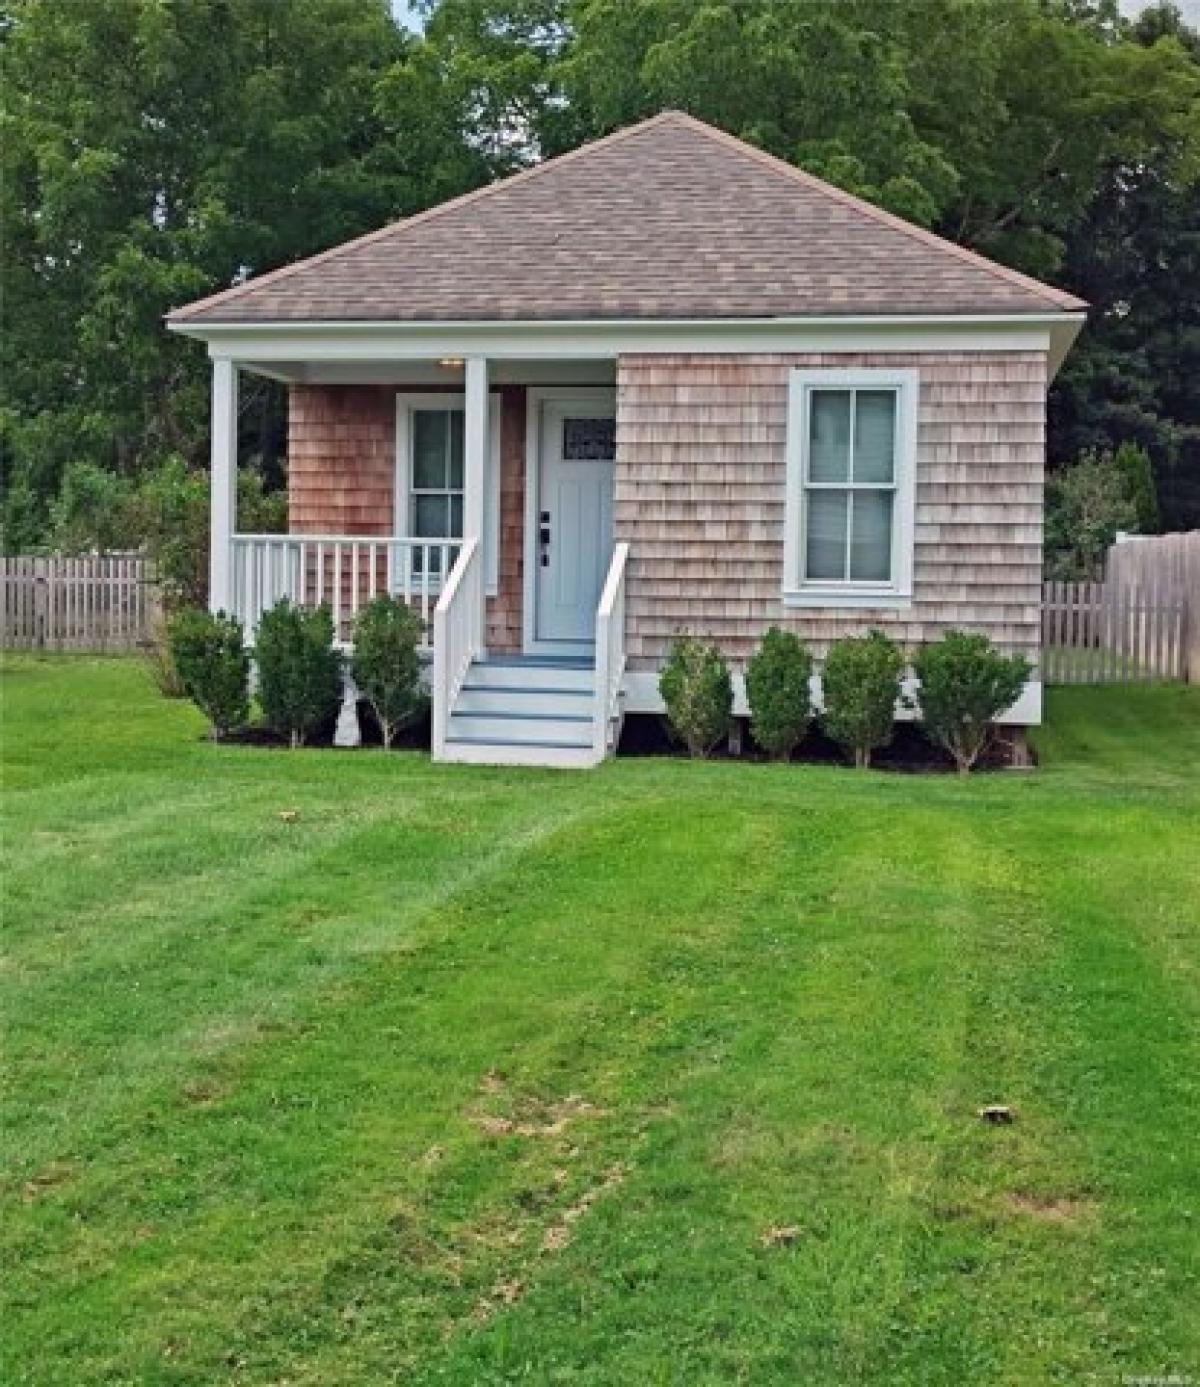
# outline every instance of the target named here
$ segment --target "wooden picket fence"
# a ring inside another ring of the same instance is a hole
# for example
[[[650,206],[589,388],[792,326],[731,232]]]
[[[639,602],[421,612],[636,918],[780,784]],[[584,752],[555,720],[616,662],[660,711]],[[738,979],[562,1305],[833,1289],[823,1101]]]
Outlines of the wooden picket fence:
[[[1159,588],[1182,593],[1185,608],[1183,633],[1185,676],[1191,683],[1200,684],[1200,530],[1153,536],[1121,536],[1108,552],[1105,573],[1109,588],[1118,594],[1127,589]]]
[[[111,553],[73,557],[6,556],[0,559],[0,646],[7,648],[102,652],[138,649],[147,642],[158,613],[157,593],[149,560],[140,554]]]
[[[1151,581],[1144,585],[1091,582],[1048,582],[1043,586],[1041,675],[1046,684],[1120,683],[1186,678],[1186,634],[1187,606],[1182,589]]]

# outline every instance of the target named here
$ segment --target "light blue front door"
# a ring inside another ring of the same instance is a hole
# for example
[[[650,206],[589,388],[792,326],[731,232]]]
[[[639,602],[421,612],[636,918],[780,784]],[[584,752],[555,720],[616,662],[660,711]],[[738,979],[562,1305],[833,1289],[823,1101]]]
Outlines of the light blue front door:
[[[611,556],[613,541],[613,496],[615,465],[615,421],[612,409],[602,410],[593,405],[574,408],[568,400],[546,403],[542,418],[536,539],[535,634],[538,644],[565,654],[588,653],[593,645],[596,611]]]

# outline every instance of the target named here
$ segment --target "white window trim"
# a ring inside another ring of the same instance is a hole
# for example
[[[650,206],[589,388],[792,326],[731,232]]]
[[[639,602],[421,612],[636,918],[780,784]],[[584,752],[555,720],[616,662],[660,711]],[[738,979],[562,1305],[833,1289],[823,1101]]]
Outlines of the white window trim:
[[[398,392],[396,396],[396,444],[393,531],[396,536],[411,536],[413,508],[411,478],[411,414],[418,409],[465,409],[465,395],[460,392]],[[485,481],[483,550],[486,592],[489,597],[497,595],[499,586],[501,434],[501,402],[499,394],[489,395],[489,445]]]
[[[853,368],[849,369],[794,369],[789,373],[786,448],[786,488],[782,601],[786,607],[853,608],[908,608],[912,603],[915,514],[919,372],[915,369]],[[895,480],[892,539],[892,578],[885,583],[805,579],[806,492],[805,479],[809,433],[809,408],[812,391],[820,389],[895,389],[897,393]]]

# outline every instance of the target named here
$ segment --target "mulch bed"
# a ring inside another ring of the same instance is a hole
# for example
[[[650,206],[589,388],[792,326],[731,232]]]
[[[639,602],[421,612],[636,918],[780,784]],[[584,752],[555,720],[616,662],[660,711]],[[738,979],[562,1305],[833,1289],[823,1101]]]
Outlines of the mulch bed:
[[[873,769],[909,774],[952,774],[955,769],[952,759],[925,737],[918,724],[900,723],[890,745],[873,754]],[[686,748],[671,738],[664,719],[659,715],[637,714],[626,716],[619,748],[621,757],[656,757],[687,758]],[[793,763],[851,766],[845,750],[813,728],[791,759]],[[428,712],[400,732],[393,741],[393,750],[428,751],[431,743],[431,724]],[[226,738],[224,743],[266,748],[288,748],[288,739],[260,725],[252,725]],[[1008,770],[1013,766],[1013,748],[1002,731],[976,765],[976,771]],[[768,758],[757,748],[743,722],[742,753],[735,756],[724,743],[712,753],[711,759],[765,762]],[[379,748],[383,743],[371,705],[360,701],[358,709],[363,748]],[[306,748],[346,751],[350,748],[334,748],[335,717],[305,741]]]
[[[889,746],[876,751],[872,757],[872,769],[911,774],[955,774],[954,762],[948,754],[929,740],[917,724],[899,723]],[[619,748],[619,756],[687,757],[687,749],[671,737],[664,719],[660,716],[639,714],[626,716]],[[853,768],[846,751],[813,727],[791,758],[792,763],[836,765]],[[1003,729],[976,764],[975,771],[1009,770],[1013,767],[1013,745]],[[710,759],[766,762],[767,758],[755,744],[743,722],[741,755],[732,754],[724,744],[714,750]]]
[[[247,726],[226,738],[224,744],[231,744],[270,748],[289,748],[288,739],[261,725]],[[395,735],[391,748],[397,750],[429,750],[431,743],[430,715],[426,713]],[[361,700],[358,704],[358,716],[363,748],[378,748],[383,745],[377,720],[369,704]],[[354,749],[335,747],[333,740],[337,720],[335,716],[308,738],[305,743],[306,749],[332,749],[344,752]]]

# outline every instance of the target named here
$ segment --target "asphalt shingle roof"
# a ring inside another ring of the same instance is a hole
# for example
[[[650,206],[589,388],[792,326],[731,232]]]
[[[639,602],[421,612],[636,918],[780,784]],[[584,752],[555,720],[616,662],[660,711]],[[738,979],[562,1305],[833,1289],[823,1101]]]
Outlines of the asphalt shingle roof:
[[[324,321],[471,321],[813,317],[838,315],[1036,313],[1079,310],[1083,302],[917,228],[685,114],[668,112],[530,170],[175,311],[169,321],[180,324]]]

